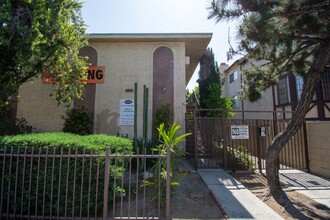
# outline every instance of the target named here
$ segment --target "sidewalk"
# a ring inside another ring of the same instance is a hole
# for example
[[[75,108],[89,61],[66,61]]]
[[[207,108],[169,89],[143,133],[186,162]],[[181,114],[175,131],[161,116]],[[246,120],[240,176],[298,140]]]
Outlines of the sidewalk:
[[[324,205],[330,208],[330,179],[317,176],[312,174],[297,170],[280,170],[280,180],[282,185],[290,188],[314,200],[319,203]]]
[[[201,169],[197,171],[210,190],[214,197],[229,219],[284,219],[274,211],[247,189],[238,181],[222,169]],[[330,179],[317,176],[312,174],[297,170],[280,170],[280,180],[283,187],[288,187],[330,208]]]
[[[233,219],[284,219],[280,216],[252,193],[230,175],[221,169],[199,169],[198,172],[203,180],[206,184],[210,190],[219,205],[220,204],[228,218]]]

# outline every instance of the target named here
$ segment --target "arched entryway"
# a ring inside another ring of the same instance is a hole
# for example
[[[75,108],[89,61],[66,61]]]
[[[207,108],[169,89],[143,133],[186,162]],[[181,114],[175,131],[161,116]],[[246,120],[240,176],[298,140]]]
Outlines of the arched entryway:
[[[88,84],[84,86],[84,89],[82,99],[75,99],[74,102],[74,107],[82,107],[86,108],[89,112],[94,112],[95,102],[96,88],[96,84]],[[97,52],[94,48],[90,46],[87,46],[82,48],[79,52],[79,56],[85,57],[86,55],[88,58],[87,63],[93,66],[97,66]]]
[[[170,107],[170,122],[174,121],[173,120],[173,113],[174,91],[174,56],[172,51],[169,47],[161,46],[154,51],[153,58],[153,114],[164,104],[168,103]]]

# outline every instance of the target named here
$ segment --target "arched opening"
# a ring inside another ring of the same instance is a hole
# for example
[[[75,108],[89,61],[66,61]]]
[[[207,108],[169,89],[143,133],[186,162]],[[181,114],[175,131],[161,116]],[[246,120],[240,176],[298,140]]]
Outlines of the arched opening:
[[[174,56],[172,50],[167,47],[163,46],[158,48],[154,51],[153,58],[153,114],[164,104],[169,104],[170,108],[170,119],[169,117],[170,122],[173,122],[173,117],[174,87]]]
[[[94,110],[95,104],[96,84],[89,84],[85,85],[82,97],[82,99],[75,99],[74,102],[74,107],[83,107],[89,111],[89,112],[93,112]],[[97,66],[97,52],[93,47],[87,46],[80,49],[79,56],[87,56],[88,58],[87,63],[93,66]]]

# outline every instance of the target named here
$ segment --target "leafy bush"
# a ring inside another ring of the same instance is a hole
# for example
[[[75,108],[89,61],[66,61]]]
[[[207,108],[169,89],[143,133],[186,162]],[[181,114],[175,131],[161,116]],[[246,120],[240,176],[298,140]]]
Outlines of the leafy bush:
[[[155,112],[153,116],[153,132],[154,136],[153,139],[156,140],[157,140],[158,136],[157,138],[158,133],[157,129],[163,122],[166,129],[167,128],[170,126],[170,104],[168,103],[162,103],[160,107]]]
[[[240,146],[236,149],[232,148],[233,147],[228,147],[228,160],[231,168],[235,170],[254,170],[255,168],[251,155],[244,146]]]
[[[105,154],[106,146],[110,146],[112,154],[129,154],[132,149],[132,143],[130,140],[118,137],[103,135],[93,135],[81,136],[65,133],[35,133],[33,134],[1,137],[0,140],[0,168],[6,174],[2,177],[4,193],[2,196],[2,210],[8,210],[9,213],[19,213],[35,215],[42,215],[42,208],[46,216],[62,216],[66,214],[68,216],[95,216],[103,209],[103,199],[105,164]],[[119,195],[121,189],[117,187],[114,190],[114,182],[119,181],[123,173],[123,161],[118,158],[116,163],[111,159],[110,166],[109,203],[113,198],[113,194]],[[10,158],[2,156],[4,153],[26,155],[25,159],[14,156]],[[11,201],[15,194],[17,195],[15,203]],[[61,157],[52,157],[60,154],[65,155]],[[77,157],[74,155],[85,155],[85,157]],[[51,157],[44,157],[40,155],[47,155]],[[98,156],[92,158],[90,154]],[[68,154],[74,156],[69,158]],[[80,211],[80,204],[82,207]]]
[[[66,111],[66,115],[67,116],[63,117],[65,121],[64,124],[63,131],[75,134],[85,135],[94,133],[93,132],[93,115],[92,113],[87,111],[84,107],[80,107],[82,108],[72,108]]]
[[[34,128],[28,124],[28,123],[25,118],[18,118],[17,120],[16,118],[15,134],[27,134],[32,133]]]
[[[11,121],[5,111],[0,111],[0,136],[5,135],[6,135],[27,134],[32,132],[34,128],[28,124],[25,118],[20,118],[16,119],[16,122]]]
[[[157,145],[157,141],[149,140],[145,143],[144,144],[144,140],[142,138],[138,138],[137,141],[137,145],[138,149],[135,149],[135,154],[143,154],[147,153],[145,154],[150,155],[153,153],[153,147]]]
[[[177,134],[181,127],[174,122],[167,130],[163,122],[157,129],[159,134],[159,140],[160,144],[153,150],[157,151],[161,155],[167,155],[167,150],[169,147],[170,153],[170,169],[171,187],[179,185],[179,180],[183,175],[179,175],[178,162],[179,157],[184,156],[186,152],[182,149],[180,149],[180,143],[183,142],[185,137],[192,134],[190,133],[186,133],[181,135]],[[167,162],[166,158],[160,158],[155,164],[150,171],[154,174],[153,175],[151,180],[144,180],[144,185],[153,187],[155,192],[152,196],[152,200],[159,200],[161,205],[164,205],[165,201],[166,192],[166,188],[167,172],[166,173],[167,166]]]
[[[153,148],[158,145],[158,141],[150,140],[148,140],[145,144],[143,138],[138,138],[137,141],[137,149],[134,149],[134,154],[137,155],[145,155],[143,154],[150,155],[158,155],[158,152],[154,152],[154,150]],[[146,163],[146,167],[149,168],[159,159],[149,158],[147,158],[145,159]],[[136,159],[133,160],[133,166],[137,165],[136,164],[136,162],[134,162]],[[142,160],[144,159],[141,159],[141,163],[142,165]],[[140,167],[140,169],[143,169],[143,167]]]
[[[1,111],[1,108],[0,111],[0,136],[3,135],[10,135],[14,133],[15,127],[14,123],[9,119],[6,113]]]

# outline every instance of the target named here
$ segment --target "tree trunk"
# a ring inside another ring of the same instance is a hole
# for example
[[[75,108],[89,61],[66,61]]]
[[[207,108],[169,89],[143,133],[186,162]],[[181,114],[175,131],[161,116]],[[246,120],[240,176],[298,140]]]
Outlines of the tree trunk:
[[[283,205],[289,200],[283,190],[281,189],[279,177],[279,155],[282,149],[300,128],[305,119],[305,116],[308,111],[311,102],[314,94],[315,88],[322,78],[326,64],[329,64],[330,60],[330,43],[321,48],[317,55],[315,60],[307,75],[304,76],[304,83],[301,98],[295,110],[284,131],[280,133],[276,136],[271,144],[268,149],[266,155],[266,173],[268,181],[268,186],[271,194],[278,203]]]

